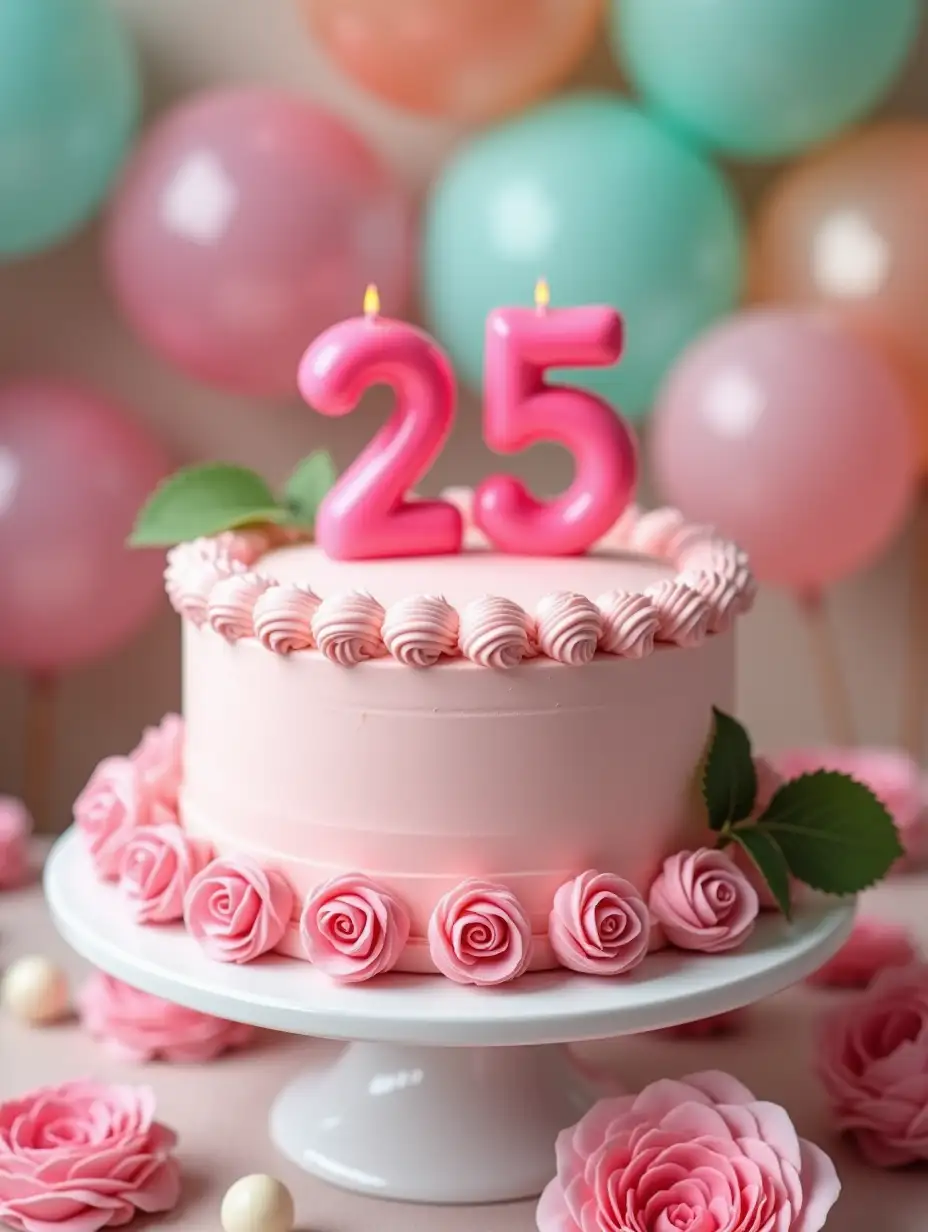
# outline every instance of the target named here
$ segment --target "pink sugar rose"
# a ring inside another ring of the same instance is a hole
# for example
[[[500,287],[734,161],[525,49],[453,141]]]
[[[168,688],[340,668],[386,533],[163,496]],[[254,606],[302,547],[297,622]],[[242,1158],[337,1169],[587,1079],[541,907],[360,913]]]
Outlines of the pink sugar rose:
[[[707,848],[691,852],[685,851],[668,857],[650,890],[649,907],[669,943],[680,948],[711,953],[718,953],[736,948],[752,933],[759,910],[758,895],[747,878],[725,852]]]
[[[832,1161],[816,1146],[798,1136],[787,1113],[775,1104],[759,1101],[735,1079],[717,1071],[649,1084],[640,1094],[603,1099],[575,1126],[560,1133],[556,1145],[557,1175],[542,1193],[536,1216],[538,1232],[820,1232],[841,1189]]]
[[[432,960],[440,972],[457,983],[484,986],[497,985],[516,978],[526,971],[531,957],[532,933],[530,921],[514,894],[503,886],[471,878],[443,896],[433,911],[428,928],[429,949]]]
[[[123,1058],[138,1062],[147,1062],[158,1059],[170,1062],[189,1063],[205,1063],[229,1050],[241,1047],[250,1042],[254,1035],[253,1028],[189,1009],[136,989],[102,972],[95,972],[85,982],[78,995],[78,1009],[82,1025],[92,1036],[103,1041],[110,1051]]]
[[[818,770],[831,770],[849,775],[870,788],[891,814],[899,832],[906,854],[900,863],[904,865],[920,865],[928,856],[928,780],[914,760],[902,751],[879,748],[846,748],[836,746],[787,750],[773,759],[775,766],[786,780]]]
[[[617,876],[588,870],[561,886],[556,893],[549,921],[549,939],[558,961],[565,967],[585,974],[616,975],[630,970],[643,960],[649,949],[650,915],[645,901],[631,883]]]
[[[906,929],[901,926],[869,916],[859,916],[855,921],[851,935],[836,955],[808,978],[807,983],[821,987],[858,989],[867,987],[873,978],[886,968],[906,966],[917,957],[916,945]]]
[[[300,924],[302,945],[309,961],[335,980],[344,983],[362,982],[392,969],[398,961],[409,938],[410,918],[403,904],[392,894],[361,874],[350,874],[330,880],[314,889],[306,901]]]
[[[928,965],[918,962],[902,968],[891,968],[876,977],[866,990],[826,1016],[819,1042],[818,1069],[838,1128],[851,1134],[867,1160],[878,1167],[895,1167],[928,1160]]]
[[[171,1153],[177,1139],[172,1131],[154,1120],[155,1104],[153,1092],[145,1087],[111,1085],[85,1080],[44,1088],[0,1104],[0,1223],[18,1232],[91,1232],[125,1225],[139,1213],[167,1212],[177,1204],[180,1191],[179,1168]]]
[[[290,922],[294,905],[293,891],[280,873],[266,870],[249,858],[215,859],[195,876],[185,896],[184,917],[188,930],[210,957],[217,961],[243,964],[254,960],[275,947],[281,940]]]
[[[143,924],[169,923],[183,918],[185,897],[193,878],[212,860],[212,851],[208,844],[190,839],[179,825],[146,826],[130,835],[124,847],[120,870],[119,889],[136,923]]]
[[[110,757],[100,763],[74,804],[74,821],[85,842],[98,875],[105,880],[115,880],[119,876],[124,849],[131,835],[139,828],[155,824],[177,823],[176,813],[168,808],[153,795],[142,770],[136,762],[127,757]]]
[[[155,799],[176,810],[183,771],[183,753],[184,721],[178,714],[167,714],[158,726],[146,728],[139,743],[129,756],[141,772],[146,785]]]
[[[0,796],[0,890],[18,887],[25,881],[28,871],[28,845],[32,827],[32,820],[24,804],[12,796]]]

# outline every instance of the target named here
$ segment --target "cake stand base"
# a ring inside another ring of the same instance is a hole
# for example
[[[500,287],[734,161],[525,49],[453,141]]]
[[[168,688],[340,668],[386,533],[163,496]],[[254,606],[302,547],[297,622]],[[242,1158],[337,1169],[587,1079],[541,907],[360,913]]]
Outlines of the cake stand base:
[[[142,928],[132,925],[114,887],[99,885],[76,835],[67,834],[56,844],[46,864],[45,889],[52,916],[63,937],[89,962],[140,989],[200,1011],[278,1031],[354,1042],[327,1068],[299,1076],[280,1094],[271,1111],[270,1132],[278,1148],[308,1171],[355,1193],[435,1204],[477,1204],[536,1196],[554,1173],[554,1139],[604,1093],[578,1070],[563,1044],[664,1028],[741,1007],[773,994],[811,973],[835,952],[850,933],[854,903],[819,900],[801,905],[791,924],[771,913],[760,920],[750,940],[735,953],[712,956],[664,952],[648,957],[632,974],[612,981],[560,971],[531,975],[499,988],[473,989],[434,976],[390,975],[360,986],[337,987],[305,962],[271,955],[244,967],[210,961],[181,927]]]
[[[501,1048],[440,1048],[354,1042],[327,1070],[303,1073],[280,1094],[270,1113],[271,1136],[279,1150],[307,1171],[335,1185],[374,1196],[435,1204],[481,1204],[537,1196],[553,1173],[552,1144],[561,1129],[576,1122],[601,1094],[573,1063],[566,1047],[556,1045]]]

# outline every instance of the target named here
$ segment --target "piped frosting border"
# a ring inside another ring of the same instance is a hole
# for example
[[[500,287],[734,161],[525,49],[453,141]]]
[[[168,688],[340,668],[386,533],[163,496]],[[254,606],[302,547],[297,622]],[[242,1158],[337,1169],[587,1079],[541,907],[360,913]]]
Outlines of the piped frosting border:
[[[364,590],[319,597],[308,584],[280,584],[260,570],[261,556],[281,543],[274,531],[248,530],[183,543],[168,553],[165,575],[166,592],[176,612],[199,628],[206,625],[230,643],[253,637],[274,655],[314,650],[344,668],[385,656],[420,670],[462,656],[480,666],[505,669],[540,656],[571,666],[584,666],[598,653],[633,659],[645,657],[661,644],[690,648],[701,645],[708,636],[728,631],[736,618],[751,609],[757,589],[746,554],[710,527],[690,524],[678,510],[667,507],[647,511],[631,505],[598,547],[631,552],[670,562],[677,575],[643,591],[612,591],[595,598],[561,590],[544,596],[531,613],[503,596],[479,596],[458,611],[440,595],[411,595],[386,608]],[[456,488],[452,497],[467,508],[468,494]]]

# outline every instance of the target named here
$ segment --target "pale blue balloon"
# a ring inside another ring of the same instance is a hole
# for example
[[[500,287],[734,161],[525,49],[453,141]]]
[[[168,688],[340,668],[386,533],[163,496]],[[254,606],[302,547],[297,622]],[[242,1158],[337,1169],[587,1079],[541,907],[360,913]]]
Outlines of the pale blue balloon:
[[[580,95],[552,102],[473,139],[449,161],[430,194],[425,213],[423,259],[424,303],[430,327],[448,351],[461,376],[475,388],[481,383],[485,316],[495,306],[531,304],[534,284],[541,275],[549,280],[553,307],[608,303],[620,310],[626,323],[626,352],[616,368],[554,374],[605,396],[632,419],[646,414],[663,375],[690,340],[737,303],[742,273],[742,230],[739,212],[722,176],[704,159],[635,108],[612,96]]]
[[[23,256],[43,249],[75,231],[95,212],[119,168],[137,125],[140,107],[139,77],[135,54],[126,33],[108,5],[100,0],[0,0],[0,259]]]
[[[922,0],[612,0],[612,38],[617,58],[635,87],[654,110],[708,147],[749,159],[780,158],[822,141],[864,116],[888,91],[917,35]]]

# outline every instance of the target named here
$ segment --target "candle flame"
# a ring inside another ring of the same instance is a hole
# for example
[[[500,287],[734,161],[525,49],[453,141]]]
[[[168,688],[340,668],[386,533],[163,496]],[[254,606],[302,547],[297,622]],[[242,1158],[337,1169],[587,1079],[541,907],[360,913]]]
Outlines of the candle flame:
[[[380,310],[380,298],[378,290],[375,284],[369,284],[366,289],[363,302],[363,310],[365,315],[370,317],[378,315]]]
[[[534,302],[536,309],[544,309],[548,307],[551,297],[549,284],[545,278],[539,278],[536,283],[534,291]]]

